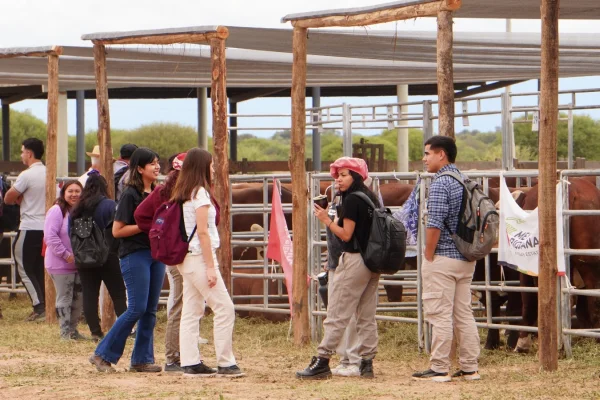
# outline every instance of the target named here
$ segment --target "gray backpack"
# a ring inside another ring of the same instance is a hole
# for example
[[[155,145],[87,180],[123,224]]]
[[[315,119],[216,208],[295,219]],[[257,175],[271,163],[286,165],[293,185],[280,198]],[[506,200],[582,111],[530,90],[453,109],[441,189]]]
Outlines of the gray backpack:
[[[485,194],[478,183],[467,179],[463,179],[461,175],[453,172],[444,172],[439,176],[446,175],[452,177],[463,185],[463,196],[459,216],[458,223],[455,230],[445,227],[451,232],[451,236],[459,252],[469,261],[476,261],[481,259],[490,253],[493,247],[496,242],[499,228],[499,215],[492,200]]]

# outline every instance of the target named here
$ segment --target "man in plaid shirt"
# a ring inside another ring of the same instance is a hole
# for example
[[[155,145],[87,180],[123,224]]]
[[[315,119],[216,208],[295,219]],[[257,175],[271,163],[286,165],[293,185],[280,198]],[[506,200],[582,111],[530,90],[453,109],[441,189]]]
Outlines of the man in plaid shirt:
[[[454,139],[444,136],[435,136],[426,141],[423,160],[429,173],[436,173],[429,188],[427,205],[428,215],[426,229],[426,245],[424,250],[422,267],[423,293],[422,297],[425,317],[433,327],[430,369],[413,374],[413,379],[441,382],[449,382],[453,378],[472,380],[480,379],[478,372],[478,358],[480,351],[480,339],[471,308],[471,294],[470,287],[476,262],[469,262],[458,250],[451,237],[456,230],[458,223],[463,195],[463,186],[453,178],[442,173],[450,171],[461,174],[454,164],[457,153],[457,149]],[[450,355],[454,331],[460,344],[459,359],[460,369],[450,377]]]

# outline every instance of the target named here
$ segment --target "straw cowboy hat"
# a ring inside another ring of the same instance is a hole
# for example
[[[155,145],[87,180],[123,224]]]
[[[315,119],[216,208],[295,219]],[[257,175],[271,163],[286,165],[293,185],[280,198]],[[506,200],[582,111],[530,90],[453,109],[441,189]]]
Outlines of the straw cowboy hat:
[[[90,157],[100,157],[100,147],[99,145],[95,145],[92,151],[93,152],[86,152],[86,154]],[[112,155],[112,149],[111,147],[110,152]]]

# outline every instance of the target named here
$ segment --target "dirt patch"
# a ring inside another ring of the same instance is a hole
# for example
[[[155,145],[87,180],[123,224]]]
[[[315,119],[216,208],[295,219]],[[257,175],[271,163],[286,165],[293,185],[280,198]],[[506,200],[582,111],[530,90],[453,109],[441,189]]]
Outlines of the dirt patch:
[[[276,324],[253,320],[237,320],[234,337],[236,357],[241,368],[247,373],[246,377],[233,380],[214,378],[190,378],[166,373],[142,374],[126,372],[134,340],[129,341],[115,374],[99,374],[86,360],[96,346],[91,342],[60,341],[56,325],[22,323],[28,311],[27,303],[2,302],[6,319],[0,321],[0,387],[4,398],[23,400],[28,399],[293,399],[501,399],[585,399],[600,398],[598,372],[600,368],[600,347],[592,341],[578,341],[574,348],[574,360],[561,360],[558,373],[540,373],[535,355],[522,355],[504,351],[483,351],[480,362],[481,382],[453,382],[444,384],[411,381],[412,372],[428,368],[428,357],[417,352],[416,328],[411,325],[383,322],[379,324],[380,349],[374,364],[376,379],[336,378],[326,381],[298,381],[293,372],[305,368],[315,351],[315,345],[298,349],[287,339],[288,323]],[[164,343],[165,315],[161,312],[158,317],[155,344],[156,363],[164,364]],[[201,346],[202,357],[208,365],[215,366],[214,347],[210,344]],[[209,317],[202,322],[201,335],[207,338],[212,338],[212,321]],[[86,326],[81,326],[81,331],[86,333]]]

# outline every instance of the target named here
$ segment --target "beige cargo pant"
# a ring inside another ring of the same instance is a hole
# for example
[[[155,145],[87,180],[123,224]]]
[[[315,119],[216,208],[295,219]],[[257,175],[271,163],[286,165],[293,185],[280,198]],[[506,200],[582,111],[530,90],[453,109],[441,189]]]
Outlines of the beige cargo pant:
[[[377,351],[378,340],[377,325],[375,318],[377,302],[377,292],[379,281],[379,275],[370,271],[365,265],[359,253],[345,253],[341,255],[339,264],[334,275],[332,290],[329,294],[329,300],[327,316],[324,322],[325,334],[317,350],[320,357],[328,358],[335,353],[344,336],[347,327],[353,315],[356,315],[356,325],[358,337],[358,353],[362,359],[373,359]]]
[[[459,364],[462,371],[469,372],[478,371],[478,359],[480,352],[480,341],[471,306],[472,298],[470,288],[476,262],[469,262],[436,255],[431,263],[423,258],[422,270],[423,292],[422,296],[425,318],[433,327],[431,354],[431,369],[436,372],[445,373],[449,372],[451,363],[450,358],[453,336],[453,331],[456,332],[459,345]]]

